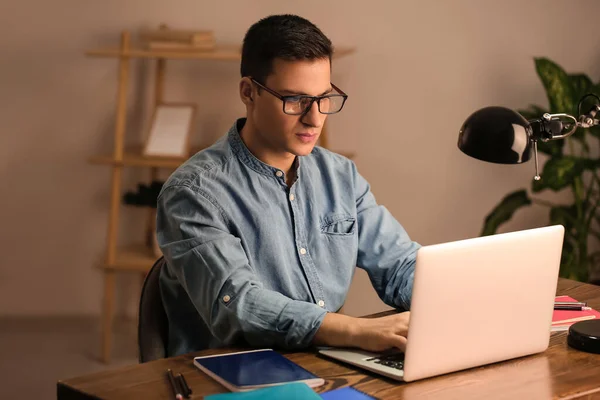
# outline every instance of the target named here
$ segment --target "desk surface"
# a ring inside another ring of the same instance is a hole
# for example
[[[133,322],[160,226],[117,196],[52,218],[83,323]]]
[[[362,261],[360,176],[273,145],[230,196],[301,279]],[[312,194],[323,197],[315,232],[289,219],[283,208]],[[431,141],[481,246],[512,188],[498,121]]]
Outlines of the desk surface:
[[[379,398],[426,399],[550,399],[600,398],[600,355],[585,353],[569,348],[566,343],[566,332],[552,334],[549,349],[541,354],[449,374],[406,384],[386,379],[307,352],[285,354],[288,358],[300,364],[310,371],[326,380],[325,385],[316,390],[321,392],[350,385]],[[57,385],[58,399],[169,399],[174,398],[164,372],[170,367],[175,373],[183,373],[194,393],[192,399],[199,399],[210,394],[227,392],[226,389],[192,366],[194,356],[233,351],[229,350],[211,350],[180,356],[59,381]],[[560,279],[557,293],[571,296],[582,301],[587,301],[593,308],[600,309],[600,287],[564,279]]]

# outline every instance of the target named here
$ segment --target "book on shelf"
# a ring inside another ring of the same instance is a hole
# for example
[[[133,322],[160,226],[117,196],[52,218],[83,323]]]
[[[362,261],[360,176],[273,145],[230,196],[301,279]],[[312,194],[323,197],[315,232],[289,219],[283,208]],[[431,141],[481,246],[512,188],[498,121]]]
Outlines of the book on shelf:
[[[151,50],[181,51],[187,51],[191,52],[200,51],[211,51],[215,49],[215,42],[197,43],[193,44],[170,41],[151,41],[147,43],[147,48]]]
[[[572,310],[554,310],[553,312],[551,332],[568,330],[571,325],[577,322],[587,320],[600,318],[600,312],[593,309],[589,310],[584,310],[580,311]],[[576,302],[578,301],[568,296],[557,296],[554,301],[569,302]]]
[[[197,44],[202,45],[208,43],[214,43],[214,36],[213,31],[207,30],[185,30],[175,29],[159,28],[161,29],[147,30],[140,31],[140,38],[144,41],[153,42],[151,41],[166,42],[173,42],[186,43],[192,45]]]

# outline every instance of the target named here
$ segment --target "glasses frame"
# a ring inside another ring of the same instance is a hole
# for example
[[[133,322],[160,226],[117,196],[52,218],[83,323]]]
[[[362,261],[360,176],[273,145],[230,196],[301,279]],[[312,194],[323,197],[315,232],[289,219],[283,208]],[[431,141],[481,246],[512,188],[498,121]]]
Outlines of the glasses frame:
[[[318,108],[319,113],[326,115],[331,115],[339,113],[343,108],[348,97],[349,96],[330,81],[332,88],[338,92],[338,94],[331,94],[320,96],[299,95],[295,95],[285,96],[267,87],[256,80],[250,77],[251,81],[261,88],[282,101],[282,110],[284,114],[289,115],[305,115],[311,108],[315,101],[317,102]],[[325,98],[334,96],[343,98],[342,105],[338,111],[331,113],[326,113],[321,111],[320,105],[320,101]],[[298,113],[291,114],[285,111],[285,106],[287,101],[291,99],[297,99],[299,98],[309,98],[312,100],[309,104],[302,112]]]

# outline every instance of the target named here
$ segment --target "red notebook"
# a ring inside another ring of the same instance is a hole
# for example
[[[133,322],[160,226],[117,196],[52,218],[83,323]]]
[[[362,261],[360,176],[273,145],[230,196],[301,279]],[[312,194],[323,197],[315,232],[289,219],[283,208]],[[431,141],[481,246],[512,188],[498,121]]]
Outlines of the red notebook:
[[[576,311],[568,310],[553,310],[552,325],[551,331],[560,331],[567,330],[574,323],[580,321],[599,318],[600,320],[600,312],[593,310]],[[554,301],[564,301],[575,302],[578,301],[568,296],[557,296]]]

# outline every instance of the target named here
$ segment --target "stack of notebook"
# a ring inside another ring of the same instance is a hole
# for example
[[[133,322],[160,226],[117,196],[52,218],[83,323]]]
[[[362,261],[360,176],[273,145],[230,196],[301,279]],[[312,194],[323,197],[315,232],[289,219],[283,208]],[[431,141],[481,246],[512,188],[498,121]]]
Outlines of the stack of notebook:
[[[153,30],[146,30],[141,32],[140,36],[148,49],[153,50],[162,50],[194,52],[205,51],[210,51],[215,49],[215,39],[212,31],[206,30],[181,30],[169,29],[163,26],[159,29]]]
[[[568,330],[571,325],[577,322],[585,320],[600,318],[600,312],[591,309],[589,310],[584,310],[580,311],[572,310],[554,310],[553,315],[551,332]],[[558,296],[554,301],[567,302],[576,302],[578,301],[568,296]]]
[[[331,390],[319,396],[312,388],[323,385],[325,381],[279,353],[270,349],[260,349],[239,352],[198,357],[194,357],[194,365],[209,376],[233,392],[206,396],[205,400],[268,400],[272,399],[303,400],[374,400],[374,398],[352,387],[348,387]]]
[[[376,400],[375,398],[364,393],[352,387],[344,387],[326,392],[319,395],[304,383],[291,383],[244,392],[216,394],[205,397],[205,400],[278,400],[284,399],[287,400]]]

